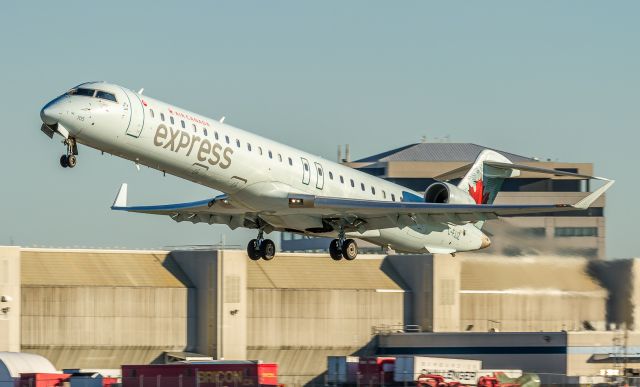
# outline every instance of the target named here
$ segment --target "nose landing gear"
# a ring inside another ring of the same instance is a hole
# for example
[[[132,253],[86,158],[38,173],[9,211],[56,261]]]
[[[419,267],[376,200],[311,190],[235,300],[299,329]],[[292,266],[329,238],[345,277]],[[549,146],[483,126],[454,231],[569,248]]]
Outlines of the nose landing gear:
[[[63,168],[67,168],[67,167],[71,168],[75,167],[77,163],[77,159],[78,151],[77,144],[74,138],[67,138],[64,142],[67,148],[66,154],[62,155],[60,159],[60,164]]]
[[[275,257],[275,245],[273,241],[269,239],[264,239],[263,235],[264,231],[260,229],[257,239],[252,239],[248,244],[247,249],[247,253],[250,259],[256,261],[262,259],[269,261]]]

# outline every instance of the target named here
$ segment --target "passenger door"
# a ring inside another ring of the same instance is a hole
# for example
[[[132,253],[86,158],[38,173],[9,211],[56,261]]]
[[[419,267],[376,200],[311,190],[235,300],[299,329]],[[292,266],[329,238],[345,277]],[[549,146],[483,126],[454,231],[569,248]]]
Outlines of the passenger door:
[[[323,190],[324,180],[324,174],[322,165],[316,162],[314,162],[316,170],[316,178],[317,176],[316,183],[316,188]]]
[[[303,168],[303,172],[302,183],[306,185],[310,184],[310,165],[308,160],[304,158],[301,158]]]
[[[127,92],[130,104],[130,113],[131,111],[130,121],[127,129],[126,134],[136,138],[139,137],[144,125],[144,107],[140,98],[138,94],[131,92]]]

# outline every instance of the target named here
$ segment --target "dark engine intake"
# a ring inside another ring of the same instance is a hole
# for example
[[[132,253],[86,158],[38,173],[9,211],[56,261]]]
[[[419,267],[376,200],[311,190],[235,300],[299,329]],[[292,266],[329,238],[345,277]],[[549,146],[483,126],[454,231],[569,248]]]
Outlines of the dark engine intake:
[[[475,202],[468,193],[451,184],[444,182],[437,182],[430,185],[426,190],[424,194],[424,199],[427,203],[472,204],[476,204]]]

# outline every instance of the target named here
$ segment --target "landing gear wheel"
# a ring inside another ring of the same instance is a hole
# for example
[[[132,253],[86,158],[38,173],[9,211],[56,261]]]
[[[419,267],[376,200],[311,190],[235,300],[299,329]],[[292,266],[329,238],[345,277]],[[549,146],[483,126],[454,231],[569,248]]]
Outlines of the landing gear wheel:
[[[339,247],[339,240],[337,239],[333,239],[330,244],[329,248],[329,252],[332,259],[336,261],[338,261],[342,259],[342,253]]]
[[[69,168],[71,168],[75,167],[77,163],[77,159],[75,155],[72,154],[67,156],[67,163]]]
[[[64,168],[65,168],[69,167],[68,160],[68,159],[67,155],[62,155],[60,158],[60,165]]]
[[[261,242],[259,249],[260,251],[260,255],[263,259],[268,261],[273,259],[275,255],[275,245],[273,241],[269,239],[266,239]]]
[[[355,240],[351,239],[346,239],[342,244],[342,253],[343,257],[347,260],[353,260],[357,257],[358,253],[358,248],[356,243]]]
[[[250,259],[256,261],[260,259],[261,258],[260,253],[258,249],[258,243],[257,239],[253,239],[248,243],[247,248],[247,253]]]

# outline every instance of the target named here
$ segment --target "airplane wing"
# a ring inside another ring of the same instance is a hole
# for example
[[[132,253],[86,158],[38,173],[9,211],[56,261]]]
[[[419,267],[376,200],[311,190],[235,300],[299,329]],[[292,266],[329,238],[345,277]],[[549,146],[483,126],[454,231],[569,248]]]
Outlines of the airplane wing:
[[[501,205],[428,203],[416,202],[398,202],[352,199],[294,194],[289,195],[289,207],[298,209],[309,214],[317,214],[327,219],[348,219],[361,232],[370,229],[377,229],[425,223],[428,219],[445,222],[460,223],[473,222],[497,218],[503,216],[513,216],[529,214],[585,210],[592,204],[613,185],[614,181],[600,178],[607,181],[604,185],[581,200],[574,204],[524,205]]]
[[[169,216],[172,219],[177,222],[188,221],[194,223],[223,224],[227,225],[232,229],[240,227],[251,227],[253,220],[244,210],[236,207],[231,204],[226,195],[222,195],[204,200],[183,203],[145,206],[127,206],[127,184],[123,183],[120,188],[111,209],[118,211],[122,211]]]

